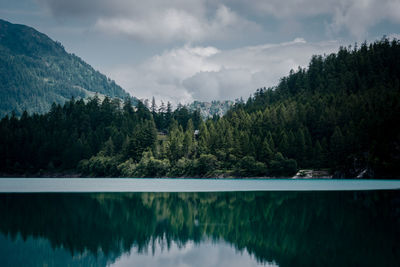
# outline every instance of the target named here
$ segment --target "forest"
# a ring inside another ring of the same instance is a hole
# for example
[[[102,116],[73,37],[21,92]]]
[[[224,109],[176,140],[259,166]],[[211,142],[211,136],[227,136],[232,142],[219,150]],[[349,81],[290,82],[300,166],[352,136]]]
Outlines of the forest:
[[[30,113],[44,113],[49,111],[52,103],[63,104],[72,97],[82,98],[97,94],[120,98],[129,97],[129,94],[114,82],[93,68],[76,55],[67,53],[61,44],[52,40],[47,36],[30,27],[23,25],[13,24],[0,19],[0,28],[1,32],[0,41],[0,114],[1,118],[13,111],[20,117],[25,109]]]
[[[291,177],[300,169],[323,169],[328,171],[336,178],[395,178],[400,161],[400,41],[384,38],[373,43],[342,47],[334,54],[313,56],[307,68],[294,69],[274,87],[258,89],[247,101],[237,101],[225,116],[202,119],[199,111],[190,111],[180,104],[174,111],[169,103],[158,108],[155,101],[148,107],[139,101],[134,107],[128,97],[123,103],[119,100],[106,97],[101,101],[96,95],[88,101],[81,99],[72,99],[63,105],[54,104],[47,114],[29,114],[25,111],[19,118],[14,114],[4,117],[0,123],[0,171],[2,175],[37,176],[65,173],[97,177]]]

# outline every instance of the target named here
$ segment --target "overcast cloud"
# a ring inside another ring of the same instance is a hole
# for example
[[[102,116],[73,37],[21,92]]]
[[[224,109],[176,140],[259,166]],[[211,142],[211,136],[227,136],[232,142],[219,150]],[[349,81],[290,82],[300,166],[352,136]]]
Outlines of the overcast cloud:
[[[118,33],[128,35],[141,40],[153,41],[174,41],[178,40],[191,41],[206,40],[216,38],[227,38],[239,33],[244,34],[261,31],[261,26],[251,20],[254,16],[261,17],[269,16],[278,19],[283,23],[288,20],[299,20],[312,17],[325,16],[324,21],[328,31],[336,34],[341,31],[345,31],[360,40],[365,39],[368,29],[378,23],[384,21],[389,21],[393,23],[400,23],[400,0],[284,0],[253,0],[249,1],[241,0],[173,0],[169,1],[159,0],[115,0],[111,1],[105,0],[36,0],[56,16],[69,17],[89,16],[93,17],[95,27],[108,33]]]
[[[231,39],[241,33],[248,35],[252,33],[255,34],[261,31],[261,27],[255,23],[242,18],[226,6],[220,5],[211,16],[211,18],[207,18],[201,15],[194,14],[183,9],[171,8],[149,12],[146,17],[132,18],[121,17],[101,18],[96,21],[95,28],[108,33],[117,34],[124,34],[140,40],[156,42],[167,42],[184,41],[188,42],[221,39]]]
[[[142,98],[155,97],[160,100],[185,103],[194,100],[201,100],[246,98],[258,88],[276,85],[281,77],[299,66],[306,67],[312,55],[335,52],[342,45],[348,45],[365,40],[373,41],[384,36],[400,36],[400,0],[214,0],[78,0],[22,0],[16,1],[0,0],[0,17],[15,22],[33,26],[64,44],[67,50],[76,54],[112,78],[133,95]]]
[[[110,71],[111,77],[119,82],[126,89],[141,98],[150,98],[154,95],[158,99],[168,100],[174,103],[181,102],[185,103],[195,100],[209,101],[214,99],[223,100],[247,97],[254,92],[257,88],[273,86],[277,84],[282,76],[287,74],[292,69],[297,69],[299,65],[305,68],[313,54],[327,54],[336,51],[339,45],[336,41],[313,43],[307,43],[304,39],[298,38],[290,42],[253,46],[249,46],[231,50],[219,50],[214,47],[196,47],[188,45],[179,48],[166,51],[149,59],[137,66],[121,66]]]

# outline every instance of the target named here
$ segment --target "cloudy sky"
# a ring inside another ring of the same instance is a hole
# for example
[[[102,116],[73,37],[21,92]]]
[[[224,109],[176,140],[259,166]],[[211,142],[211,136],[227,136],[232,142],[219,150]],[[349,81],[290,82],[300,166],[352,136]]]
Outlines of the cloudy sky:
[[[280,78],[299,66],[306,67],[312,55],[335,52],[341,46],[380,39],[384,35],[391,37],[400,37],[400,0],[213,0],[59,0],[0,0],[0,18],[12,22],[31,26],[63,44],[68,52],[75,53],[94,67],[113,79],[131,94],[140,98],[150,98],[154,95],[157,100],[186,103],[195,100],[205,101],[246,98],[258,88],[276,85]]]

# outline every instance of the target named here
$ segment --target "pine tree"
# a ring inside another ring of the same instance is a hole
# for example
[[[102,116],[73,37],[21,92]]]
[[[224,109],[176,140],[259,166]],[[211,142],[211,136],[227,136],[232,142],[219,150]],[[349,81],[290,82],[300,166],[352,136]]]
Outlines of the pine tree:
[[[151,110],[153,117],[153,119],[155,119],[157,114],[157,107],[156,102],[154,96],[152,98]]]
[[[274,153],[270,146],[268,142],[268,138],[265,138],[262,144],[261,153],[261,158],[262,162],[267,163],[267,164],[273,159]]]
[[[172,106],[170,102],[168,100],[167,105],[165,116],[165,123],[166,127],[169,127],[172,119]]]
[[[199,154],[208,154],[209,152],[209,146],[208,148],[209,140],[209,133],[207,127],[207,125],[203,122],[201,122],[199,128],[198,142],[198,146]]]
[[[184,135],[182,127],[177,124],[175,120],[174,119],[169,131],[167,147],[167,156],[171,163],[175,163],[181,158],[186,155],[185,154],[184,145],[184,141],[185,135]]]
[[[345,151],[345,147],[344,138],[342,134],[342,132],[339,127],[335,127],[334,133],[332,135],[330,139],[330,146],[331,158],[333,166],[336,169],[341,169],[343,166],[344,161],[346,157]]]
[[[286,133],[283,129],[280,133],[279,137],[280,139],[278,147],[278,151],[282,152],[281,153],[286,155],[288,151],[289,147],[288,138]]]
[[[324,155],[323,154],[323,150],[321,145],[319,141],[317,140],[314,147],[313,154],[313,159],[311,163],[311,165],[317,168],[319,168],[323,167],[324,159],[323,160]]]
[[[187,130],[185,132],[183,143],[183,147],[184,153],[186,158],[192,157],[195,151],[195,145],[193,123],[191,119],[190,119],[187,126]]]
[[[115,149],[113,141],[111,137],[104,143],[104,145],[102,151],[103,151],[105,156],[113,156],[115,151]]]

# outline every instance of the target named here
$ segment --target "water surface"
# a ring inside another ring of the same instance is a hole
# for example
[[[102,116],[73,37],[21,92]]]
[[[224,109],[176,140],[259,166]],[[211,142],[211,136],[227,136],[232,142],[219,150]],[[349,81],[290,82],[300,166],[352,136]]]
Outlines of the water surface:
[[[216,192],[239,191],[299,191],[366,190],[400,189],[400,180],[359,180],[310,179],[167,179],[147,178],[138,179],[128,178],[0,178],[0,192]]]
[[[388,266],[400,266],[400,190],[372,190],[368,191],[313,191],[217,192],[77,193],[0,193],[0,261],[2,266],[211,266]]]

